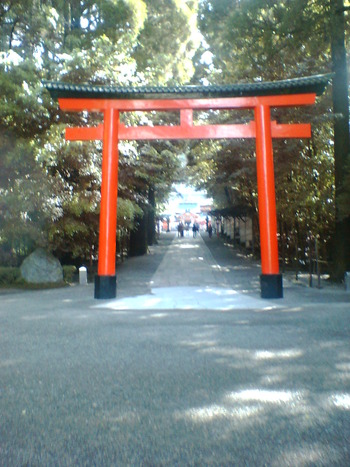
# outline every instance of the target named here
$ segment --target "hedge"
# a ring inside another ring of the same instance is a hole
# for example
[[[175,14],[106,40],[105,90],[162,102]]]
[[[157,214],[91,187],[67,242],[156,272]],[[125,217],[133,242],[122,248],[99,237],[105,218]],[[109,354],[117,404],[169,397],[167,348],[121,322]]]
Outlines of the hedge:
[[[6,267],[0,266],[0,285],[11,285],[20,284],[24,282],[21,276],[20,269],[19,267]],[[63,275],[64,281],[68,283],[73,282],[77,269],[74,265],[64,265],[63,268]]]
[[[20,270],[20,268],[16,267],[0,267],[0,285],[8,285],[15,284],[21,281],[22,281]]]
[[[73,282],[74,278],[75,273],[76,275],[77,270],[76,266],[72,265],[64,265],[63,268],[63,277],[65,282],[69,283]]]

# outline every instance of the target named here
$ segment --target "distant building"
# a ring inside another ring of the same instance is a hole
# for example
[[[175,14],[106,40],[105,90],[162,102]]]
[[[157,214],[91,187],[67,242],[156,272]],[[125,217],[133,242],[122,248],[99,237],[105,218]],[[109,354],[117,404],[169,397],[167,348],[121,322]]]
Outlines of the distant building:
[[[197,212],[198,208],[198,203],[188,202],[180,202],[178,205],[178,209],[177,207],[178,212],[189,212],[194,211],[192,212]]]
[[[210,213],[212,200],[206,197],[203,192],[196,192],[191,188],[184,185],[179,185],[176,189],[176,194],[174,194],[170,197],[169,202],[165,209],[166,214],[162,213],[160,217],[164,219],[167,218],[169,221],[170,230],[176,230],[177,226],[179,222],[190,224],[195,222],[202,226],[205,225],[205,219],[209,211]],[[165,223],[161,228],[165,229]]]
[[[211,212],[212,208],[212,205],[206,204],[208,205],[201,205],[200,207],[200,211],[202,214],[206,214]]]

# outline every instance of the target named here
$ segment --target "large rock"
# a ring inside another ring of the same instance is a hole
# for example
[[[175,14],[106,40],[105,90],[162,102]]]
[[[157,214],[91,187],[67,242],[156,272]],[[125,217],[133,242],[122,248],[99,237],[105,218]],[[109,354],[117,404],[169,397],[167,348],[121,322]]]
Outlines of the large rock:
[[[63,270],[59,260],[50,253],[41,248],[38,248],[24,260],[20,268],[21,274],[24,280],[30,283],[54,283],[63,281]]]

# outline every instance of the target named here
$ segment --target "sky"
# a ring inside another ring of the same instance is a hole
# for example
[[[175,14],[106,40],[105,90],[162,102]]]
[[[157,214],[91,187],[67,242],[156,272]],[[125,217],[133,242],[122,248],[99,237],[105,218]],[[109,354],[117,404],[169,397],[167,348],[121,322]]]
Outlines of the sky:
[[[192,203],[197,204],[199,212],[199,206],[202,205],[212,204],[212,198],[208,198],[205,190],[197,191],[192,187],[184,184],[176,184],[167,204],[164,210],[165,213],[172,214],[179,212],[184,211],[183,207],[180,206],[181,203]]]

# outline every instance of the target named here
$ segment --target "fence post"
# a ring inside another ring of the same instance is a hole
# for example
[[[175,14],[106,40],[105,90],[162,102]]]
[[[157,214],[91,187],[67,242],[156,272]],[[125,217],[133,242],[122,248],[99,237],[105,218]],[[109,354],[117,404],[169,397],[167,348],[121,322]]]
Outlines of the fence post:
[[[350,273],[348,270],[346,273],[345,271],[344,280],[345,290],[348,292],[350,292]]]
[[[309,238],[309,287],[312,288],[313,286],[313,276],[312,278],[313,271],[313,267],[312,248],[312,236],[310,233]]]
[[[315,251],[316,263],[317,281],[317,288],[321,289],[321,273],[320,268],[319,253],[317,235],[315,238]]]
[[[83,266],[82,265],[79,269],[79,284],[82,285],[86,285],[87,283],[87,268]]]

